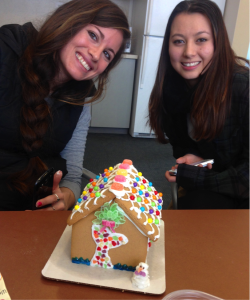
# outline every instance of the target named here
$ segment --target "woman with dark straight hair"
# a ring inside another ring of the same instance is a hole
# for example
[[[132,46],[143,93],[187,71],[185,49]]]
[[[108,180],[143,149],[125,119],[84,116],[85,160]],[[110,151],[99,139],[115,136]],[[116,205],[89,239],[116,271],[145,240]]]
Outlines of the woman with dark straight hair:
[[[14,24],[2,26],[0,30],[0,178],[0,210],[24,210],[31,209],[34,198],[34,185],[37,179],[49,168],[53,167],[55,171],[52,195],[41,199],[35,203],[37,208],[49,210],[63,210],[71,208],[80,195],[83,160],[86,138],[90,121],[90,108],[87,104],[96,100],[103,94],[109,73],[119,61],[124,50],[126,42],[130,35],[127,18],[120,8],[109,0],[72,0],[61,6],[51,15],[47,19],[38,31],[29,22],[22,26]]]
[[[167,170],[165,176],[169,182],[177,182],[179,187],[178,208],[185,209],[245,208],[249,207],[249,111],[249,69],[246,65],[247,60],[236,56],[230,45],[227,33],[221,12],[217,5],[209,0],[187,0],[179,3],[170,15],[165,34],[156,78],[149,102],[149,123],[161,143],[170,142],[173,148],[173,155],[176,159],[177,165],[171,168],[177,170],[177,174],[173,177]],[[214,159],[214,164],[209,164],[205,169],[190,165],[205,159]]]

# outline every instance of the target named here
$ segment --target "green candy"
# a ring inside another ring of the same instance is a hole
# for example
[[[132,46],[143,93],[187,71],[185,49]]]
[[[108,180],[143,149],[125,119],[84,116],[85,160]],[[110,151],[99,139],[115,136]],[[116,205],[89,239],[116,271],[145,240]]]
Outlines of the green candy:
[[[90,182],[88,185],[87,183],[87,187],[90,188],[91,186]]]
[[[149,191],[153,190],[149,187],[146,189]]]
[[[98,191],[99,189],[96,185],[94,188],[95,191]]]
[[[151,202],[151,206],[154,207],[155,205],[155,203],[153,202]]]
[[[141,200],[142,202],[141,197],[137,197],[137,202],[141,202]]]
[[[100,197],[101,194],[98,192],[94,195],[97,197]]]
[[[155,219],[155,224],[159,224],[159,220],[157,219]]]

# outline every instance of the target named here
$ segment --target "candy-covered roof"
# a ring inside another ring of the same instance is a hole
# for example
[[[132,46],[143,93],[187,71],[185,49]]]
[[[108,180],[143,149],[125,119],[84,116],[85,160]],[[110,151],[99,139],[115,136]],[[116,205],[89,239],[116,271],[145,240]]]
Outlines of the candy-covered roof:
[[[68,225],[71,225],[75,223],[100,207],[105,203],[114,200],[124,212],[126,217],[141,231],[152,240],[155,241],[160,237],[160,224],[162,205],[162,194],[157,192],[150,182],[134,167],[131,160],[125,159],[122,164],[118,164],[113,168],[105,169],[103,174],[98,175],[95,179],[90,179],[90,183],[85,188],[82,194],[68,219]]]

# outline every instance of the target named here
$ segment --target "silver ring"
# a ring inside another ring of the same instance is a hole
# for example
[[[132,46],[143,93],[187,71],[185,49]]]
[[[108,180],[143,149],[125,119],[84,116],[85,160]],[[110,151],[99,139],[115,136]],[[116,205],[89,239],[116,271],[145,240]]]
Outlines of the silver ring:
[[[55,200],[60,201],[60,199],[57,194],[53,194],[55,195],[57,199]]]
[[[52,203],[51,206],[54,212],[56,210],[53,206]]]

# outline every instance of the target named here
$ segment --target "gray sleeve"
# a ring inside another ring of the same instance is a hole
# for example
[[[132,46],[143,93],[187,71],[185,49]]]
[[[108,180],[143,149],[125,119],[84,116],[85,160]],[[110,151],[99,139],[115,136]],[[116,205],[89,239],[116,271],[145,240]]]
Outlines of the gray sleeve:
[[[79,119],[76,127],[71,138],[63,150],[60,154],[62,158],[66,159],[66,163],[68,172],[64,178],[61,181],[59,185],[61,187],[66,187],[73,191],[75,198],[75,202],[79,198],[81,190],[81,179],[83,167],[83,160],[88,130],[91,118],[90,105],[85,105]]]

